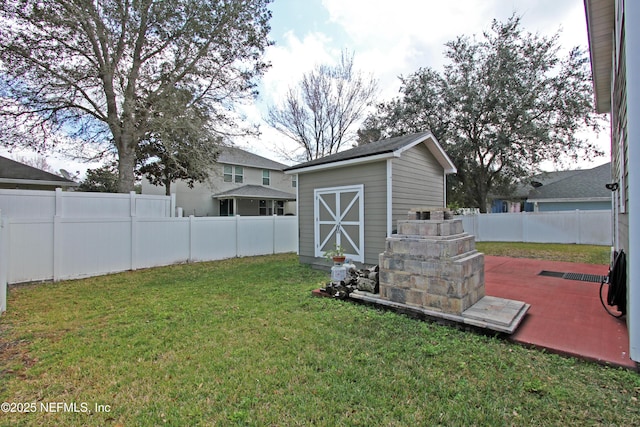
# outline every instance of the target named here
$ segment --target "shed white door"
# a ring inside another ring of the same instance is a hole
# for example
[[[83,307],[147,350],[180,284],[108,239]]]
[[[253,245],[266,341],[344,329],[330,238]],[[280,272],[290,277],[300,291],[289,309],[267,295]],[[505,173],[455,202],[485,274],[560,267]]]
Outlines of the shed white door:
[[[333,250],[337,244],[343,248],[346,256],[354,261],[364,262],[364,185],[359,185],[318,189],[314,190],[314,240],[316,257],[322,257],[326,251]]]

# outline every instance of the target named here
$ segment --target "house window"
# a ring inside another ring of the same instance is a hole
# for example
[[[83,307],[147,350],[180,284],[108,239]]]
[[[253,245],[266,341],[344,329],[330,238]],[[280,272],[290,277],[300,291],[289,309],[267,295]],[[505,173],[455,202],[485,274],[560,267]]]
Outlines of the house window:
[[[284,201],[276,201],[276,214],[280,216],[284,215]]]
[[[265,185],[270,185],[270,171],[268,170],[264,170],[263,168],[262,175],[262,184]]]
[[[235,166],[235,183],[243,183],[243,167],[241,166]]]
[[[224,165],[223,170],[224,183],[225,182],[231,182],[233,181],[232,174],[232,166],[228,165]]]
[[[292,178],[292,187],[297,187],[297,175],[293,175]]]
[[[260,200],[259,203],[259,215],[262,216],[266,216],[267,214],[267,204],[266,200]]]

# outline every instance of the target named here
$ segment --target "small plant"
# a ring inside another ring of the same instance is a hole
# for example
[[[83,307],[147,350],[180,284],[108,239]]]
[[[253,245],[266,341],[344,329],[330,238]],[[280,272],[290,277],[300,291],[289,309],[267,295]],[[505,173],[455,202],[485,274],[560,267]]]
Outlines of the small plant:
[[[334,258],[343,258],[345,257],[344,253],[344,249],[339,245],[335,244],[337,245],[334,245],[334,249],[329,250],[324,253],[324,257],[328,260],[334,260]]]

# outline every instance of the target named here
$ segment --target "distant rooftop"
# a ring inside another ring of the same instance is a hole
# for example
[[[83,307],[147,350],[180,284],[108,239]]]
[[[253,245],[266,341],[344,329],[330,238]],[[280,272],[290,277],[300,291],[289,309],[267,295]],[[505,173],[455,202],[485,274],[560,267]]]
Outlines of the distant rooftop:
[[[218,163],[228,164],[265,169],[276,170],[281,171],[288,167],[286,165],[249,152],[236,147],[228,146],[220,147],[220,152],[218,158]]]
[[[216,198],[231,198],[235,197],[242,198],[270,199],[291,200],[296,200],[296,195],[294,194],[281,191],[258,185],[244,185],[244,186],[229,190],[221,193],[215,194],[211,197]]]
[[[16,184],[23,183],[53,185],[59,185],[63,187],[78,186],[76,182],[31,166],[0,156],[0,183]]]
[[[599,198],[611,198],[611,191],[605,188],[605,184],[611,183],[611,162],[586,170],[578,170],[560,179],[532,190],[529,194],[529,200],[552,199],[576,199]]]

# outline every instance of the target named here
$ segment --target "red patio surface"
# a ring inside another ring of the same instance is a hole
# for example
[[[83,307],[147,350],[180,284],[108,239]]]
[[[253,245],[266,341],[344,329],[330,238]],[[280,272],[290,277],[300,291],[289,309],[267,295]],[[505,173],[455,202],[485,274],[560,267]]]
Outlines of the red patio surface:
[[[629,342],[625,318],[617,319],[607,314],[602,306],[598,295],[600,284],[539,275],[541,270],[602,275],[606,275],[609,266],[490,256],[485,256],[485,288],[487,295],[522,301],[532,305],[523,321],[510,338],[515,342],[547,349],[551,352],[574,356],[585,359],[627,368],[636,369],[636,363],[629,358]]]

